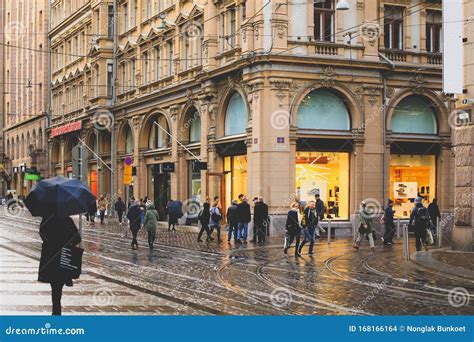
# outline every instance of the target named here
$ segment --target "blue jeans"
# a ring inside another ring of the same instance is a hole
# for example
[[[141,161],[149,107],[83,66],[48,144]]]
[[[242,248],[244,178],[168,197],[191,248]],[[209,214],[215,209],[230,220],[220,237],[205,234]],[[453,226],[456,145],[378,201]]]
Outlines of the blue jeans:
[[[309,251],[308,249],[309,254],[312,254],[313,252],[315,241],[316,225],[311,225],[313,226],[309,226],[308,228],[304,230],[304,239],[300,246],[300,248],[301,250],[306,243],[309,239],[310,244],[309,245]]]
[[[248,223],[239,222],[238,227],[238,239],[242,239],[241,238],[245,241],[247,240],[248,234]]]
[[[239,237],[238,224],[236,223],[229,223],[228,232],[228,241],[230,241],[232,237],[232,232],[234,235],[234,239],[236,239],[236,241]]]

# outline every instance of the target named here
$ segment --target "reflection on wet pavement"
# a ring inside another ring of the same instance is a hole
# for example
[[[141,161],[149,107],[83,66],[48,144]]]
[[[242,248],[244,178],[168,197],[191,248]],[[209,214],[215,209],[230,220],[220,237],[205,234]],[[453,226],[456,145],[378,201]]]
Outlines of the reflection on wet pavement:
[[[270,238],[266,245],[216,243],[197,243],[197,233],[191,231],[173,232],[158,230],[156,249],[150,252],[146,247],[145,231],[140,233],[140,248],[136,251],[130,249],[130,238],[122,235],[126,229],[118,226],[100,226],[84,227],[83,246],[85,250],[83,274],[73,287],[66,289],[64,298],[65,314],[122,314],[261,315],[333,315],[356,314],[367,315],[474,314],[474,279],[452,276],[420,267],[411,262],[403,261],[401,243],[389,248],[378,247],[375,255],[363,248],[360,252],[353,251],[349,240],[338,240],[330,245],[324,242],[317,242],[315,257],[309,257],[304,249],[302,258],[283,254],[281,238]],[[26,218],[15,218],[15,225],[0,219],[1,287],[2,293],[1,312],[12,314],[49,314],[49,286],[35,281],[41,244],[37,224]],[[467,291],[467,304],[461,306],[451,303],[452,289],[460,287]]]

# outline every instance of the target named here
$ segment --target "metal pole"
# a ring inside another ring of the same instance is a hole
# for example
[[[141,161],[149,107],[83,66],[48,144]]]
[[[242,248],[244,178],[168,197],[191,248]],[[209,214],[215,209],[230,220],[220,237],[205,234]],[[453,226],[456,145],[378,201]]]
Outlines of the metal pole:
[[[327,238],[327,243],[330,244],[331,242],[331,219],[328,219],[328,228],[327,235],[328,233]]]
[[[400,224],[401,226],[400,218],[398,218],[397,221],[397,239],[400,239]]]
[[[436,222],[437,237],[438,243],[438,247],[441,248],[442,246],[442,232],[440,219],[438,216]]]
[[[410,259],[410,255],[409,240],[409,236],[408,225],[404,225],[403,229],[403,233],[404,251],[404,259],[407,261],[411,260]]]

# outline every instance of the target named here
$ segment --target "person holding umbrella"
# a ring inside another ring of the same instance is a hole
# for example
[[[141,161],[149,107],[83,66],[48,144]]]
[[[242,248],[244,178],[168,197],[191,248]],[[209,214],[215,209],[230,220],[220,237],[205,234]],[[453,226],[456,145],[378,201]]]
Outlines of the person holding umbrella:
[[[38,281],[51,284],[52,294],[52,315],[61,315],[61,301],[63,286],[73,286],[72,280],[79,278],[81,271],[83,250],[75,246],[81,242],[80,233],[70,216],[87,212],[89,203],[96,198],[80,180],[68,179],[59,176],[51,179],[41,180],[25,199],[25,204],[33,216],[43,217],[40,226],[40,236],[43,241],[38,276]]]

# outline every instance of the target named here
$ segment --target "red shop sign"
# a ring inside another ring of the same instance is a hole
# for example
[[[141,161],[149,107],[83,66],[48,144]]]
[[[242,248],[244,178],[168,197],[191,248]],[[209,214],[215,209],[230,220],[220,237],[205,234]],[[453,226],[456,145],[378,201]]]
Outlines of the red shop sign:
[[[77,131],[82,129],[82,121],[76,121],[78,122],[73,122],[65,125],[53,128],[52,127],[51,134],[51,138],[72,132]]]

